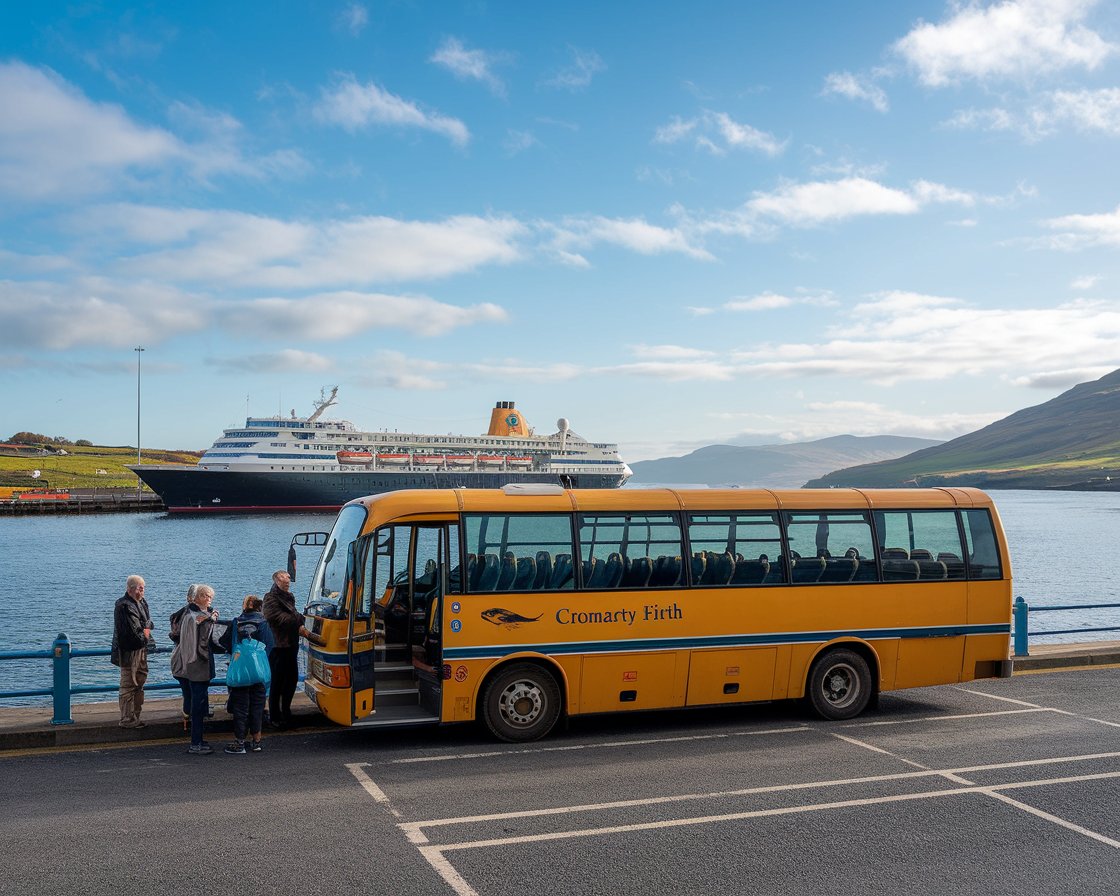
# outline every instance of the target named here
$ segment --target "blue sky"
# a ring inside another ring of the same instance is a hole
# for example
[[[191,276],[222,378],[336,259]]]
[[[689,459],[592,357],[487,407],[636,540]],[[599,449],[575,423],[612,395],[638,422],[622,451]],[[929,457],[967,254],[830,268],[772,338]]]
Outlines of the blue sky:
[[[951,438],[1120,367],[1120,7],[1091,0],[1012,0],[1000,3],[674,3],[322,2],[305,3],[6,3],[0,15],[0,438],[23,429],[117,445],[136,441],[136,345],[142,345],[143,445],[200,449],[249,413],[308,412],[322,385],[340,385],[338,413],[363,428],[482,433],[494,400],[514,400],[541,433],[563,415],[585,438],[618,441],[628,461],[681,453],[704,444],[880,434]]]

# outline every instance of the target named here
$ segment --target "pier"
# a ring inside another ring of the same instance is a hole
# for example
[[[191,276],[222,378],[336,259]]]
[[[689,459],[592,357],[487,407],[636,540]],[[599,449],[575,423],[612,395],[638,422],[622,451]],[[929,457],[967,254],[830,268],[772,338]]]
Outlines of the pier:
[[[152,491],[123,488],[91,488],[63,490],[36,495],[24,493],[23,497],[15,497],[0,502],[0,515],[13,516],[48,514],[79,514],[161,512],[165,510],[164,502]]]

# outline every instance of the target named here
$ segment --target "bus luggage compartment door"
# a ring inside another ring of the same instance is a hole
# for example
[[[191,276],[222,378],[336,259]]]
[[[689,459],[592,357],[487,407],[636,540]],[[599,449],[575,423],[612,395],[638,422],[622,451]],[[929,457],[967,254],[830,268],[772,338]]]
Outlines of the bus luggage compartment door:
[[[777,650],[771,647],[696,651],[691,653],[687,697],[687,705],[692,706],[769,700],[773,698],[773,690]]]
[[[687,673],[687,654],[675,652],[590,656],[583,657],[580,699],[580,712],[588,713],[663,708],[682,705],[684,682]]]

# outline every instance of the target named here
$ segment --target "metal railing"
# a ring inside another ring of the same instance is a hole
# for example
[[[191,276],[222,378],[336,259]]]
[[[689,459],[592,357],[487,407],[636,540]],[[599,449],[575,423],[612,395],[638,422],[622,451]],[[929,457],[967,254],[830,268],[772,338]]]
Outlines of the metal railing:
[[[1120,603],[1038,606],[1032,607],[1020,596],[1015,599],[1013,607],[1014,629],[1014,656],[1019,657],[1029,656],[1029,622],[1028,617],[1030,612],[1067,611],[1095,609],[1120,609]],[[1120,631],[1120,625],[1110,626],[1047,630],[1034,632],[1034,636],[1078,634]]]
[[[52,660],[53,678],[51,687],[0,691],[0,700],[44,696],[53,697],[53,716],[50,724],[57,725],[73,724],[71,705],[73,695],[118,692],[119,683],[104,685],[71,685],[71,659],[86,657],[109,657],[112,649],[104,648],[74,650],[66,633],[60,633],[49,650],[0,651],[0,660],[47,659]],[[146,683],[143,691],[180,690],[178,681]],[[167,647],[148,648],[148,653],[170,653],[173,648]],[[225,678],[217,678],[211,681],[211,686],[225,686]]]

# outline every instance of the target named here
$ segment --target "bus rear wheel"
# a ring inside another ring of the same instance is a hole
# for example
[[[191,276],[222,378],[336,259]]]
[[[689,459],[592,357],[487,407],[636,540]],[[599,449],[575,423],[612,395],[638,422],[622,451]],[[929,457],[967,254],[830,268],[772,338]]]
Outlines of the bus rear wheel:
[[[816,660],[810,671],[807,691],[810,702],[815,712],[822,718],[828,720],[844,720],[856,717],[866,708],[872,696],[873,686],[869,667],[865,659],[857,652],[842,648],[836,648],[827,652]]]
[[[526,742],[544,737],[554,726],[560,714],[561,707],[560,690],[554,677],[541,667],[530,663],[518,663],[501,671],[487,683],[482,701],[484,722],[494,736],[508,742]]]

